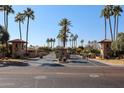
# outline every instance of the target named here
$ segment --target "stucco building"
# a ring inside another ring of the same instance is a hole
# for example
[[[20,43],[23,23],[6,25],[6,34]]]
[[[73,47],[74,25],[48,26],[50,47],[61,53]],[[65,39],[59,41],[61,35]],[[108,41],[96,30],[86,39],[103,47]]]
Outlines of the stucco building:
[[[101,45],[101,50],[100,48],[101,53],[101,57],[104,59],[109,57],[110,55],[111,49],[111,45],[112,41],[107,39],[105,39],[99,42]]]

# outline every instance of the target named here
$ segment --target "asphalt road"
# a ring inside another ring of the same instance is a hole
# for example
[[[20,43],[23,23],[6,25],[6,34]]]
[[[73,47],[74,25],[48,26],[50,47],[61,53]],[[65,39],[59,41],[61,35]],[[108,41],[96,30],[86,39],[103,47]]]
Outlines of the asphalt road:
[[[71,61],[75,61],[67,64],[60,64],[58,65],[54,56],[53,55],[55,54],[51,54],[38,61],[29,61],[30,66],[24,67],[11,66],[7,67],[0,67],[0,87],[7,88],[113,88],[124,87],[124,67],[116,67],[110,66],[103,64],[87,61],[89,62],[84,62],[87,60],[81,60],[81,58],[77,56],[73,55],[72,54],[72,59],[69,60]],[[42,64],[46,64],[47,62],[47,66]],[[51,64],[55,64],[56,65],[51,65]],[[79,62],[74,62],[77,61]]]

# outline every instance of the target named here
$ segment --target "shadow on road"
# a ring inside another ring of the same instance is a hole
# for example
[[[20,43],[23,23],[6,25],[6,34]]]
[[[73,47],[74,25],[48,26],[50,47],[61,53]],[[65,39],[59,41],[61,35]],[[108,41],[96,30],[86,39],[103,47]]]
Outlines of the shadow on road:
[[[0,68],[1,67],[14,66],[29,66],[29,64],[24,62],[3,62],[0,64]]]
[[[68,63],[85,63],[85,64],[89,62],[85,61],[80,61],[76,60],[78,61],[71,61]]]
[[[55,63],[44,63],[40,66],[47,67],[64,67],[64,65]]]

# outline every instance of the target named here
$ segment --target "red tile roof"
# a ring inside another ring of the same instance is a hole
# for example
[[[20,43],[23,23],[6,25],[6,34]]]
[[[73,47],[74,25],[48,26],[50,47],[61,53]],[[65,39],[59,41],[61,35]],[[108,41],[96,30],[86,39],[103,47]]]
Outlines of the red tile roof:
[[[112,41],[108,39],[104,39],[104,40],[97,42],[100,43],[111,43]]]
[[[17,43],[25,43],[27,42],[20,39],[13,39],[15,40],[11,40],[8,42]]]

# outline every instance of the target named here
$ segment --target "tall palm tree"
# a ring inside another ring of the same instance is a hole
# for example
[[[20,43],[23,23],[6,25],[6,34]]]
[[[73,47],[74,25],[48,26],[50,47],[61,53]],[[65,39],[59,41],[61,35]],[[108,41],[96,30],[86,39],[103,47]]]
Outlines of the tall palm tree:
[[[54,37],[53,42],[53,48],[54,48],[56,40],[55,39]]]
[[[111,16],[113,16],[113,5],[108,5],[106,6],[108,13],[108,17],[110,30],[111,35],[111,39],[113,42],[113,35],[111,22]]]
[[[106,20],[107,18],[109,22],[109,26],[111,35],[111,39],[113,42],[113,35],[111,21],[111,17],[113,14],[113,5],[106,5],[104,9],[102,11],[102,16],[104,16],[105,20],[105,34],[106,32]],[[106,39],[106,36],[105,37]]]
[[[3,11],[4,15],[4,26],[6,30],[7,32],[8,30],[8,18],[9,14],[13,14],[14,12],[14,10],[13,10],[11,5],[0,5],[0,10]],[[6,45],[7,51],[8,53],[8,41],[6,41]]]
[[[21,23],[25,22],[24,21],[24,14],[19,12],[15,17],[15,22],[18,22],[19,23],[19,27],[20,37],[21,41],[22,39],[21,27]]]
[[[101,17],[104,17],[104,22],[105,26],[104,30],[105,28],[105,39],[107,39],[107,35],[106,26],[107,14],[108,16],[107,11],[105,7],[103,10],[102,8]]]
[[[13,11],[12,5],[7,5],[5,9],[6,13],[6,28],[8,32],[8,18],[9,14],[14,14],[14,9]]]
[[[81,46],[83,46],[84,40],[83,39],[79,42],[81,42]]]
[[[29,25],[30,19],[33,20],[34,20],[35,16],[34,17],[34,12],[31,8],[27,8],[27,10],[24,10],[24,16],[27,17],[27,25],[26,38],[26,53],[27,55],[27,51],[28,41],[28,37],[29,29]]]
[[[116,5],[118,6],[114,6],[113,10],[114,18],[114,39],[115,41],[118,34],[118,28],[119,20],[119,16],[121,16],[121,14],[123,11],[121,7],[122,6]]]
[[[47,42],[47,46],[49,49],[50,45],[50,41],[48,37],[46,41]]]
[[[72,39],[70,37],[69,41],[70,43],[70,48],[72,45]]]
[[[74,38],[73,40],[74,36],[72,33],[70,36],[72,48],[73,48],[74,44]]]
[[[3,20],[4,18],[4,23],[3,21],[4,24],[5,29],[6,27],[6,12],[7,8],[6,10],[7,5],[0,5],[0,11],[2,11],[4,16]]]
[[[77,47],[77,43],[78,35],[76,33],[75,38],[75,47]]]
[[[12,9],[12,5],[0,5],[0,11],[3,11],[4,15],[4,25],[7,30],[5,31],[8,31],[8,18],[9,14],[13,14],[14,12],[13,7]]]
[[[60,21],[59,25],[63,28],[61,28],[63,36],[63,47],[65,47],[66,46],[67,38],[68,37],[67,34],[69,31],[69,26],[71,26],[71,21],[67,20],[69,19],[64,18]]]
[[[58,42],[58,46],[61,46],[61,43],[60,45],[61,41],[61,37],[60,32],[57,36]]]

